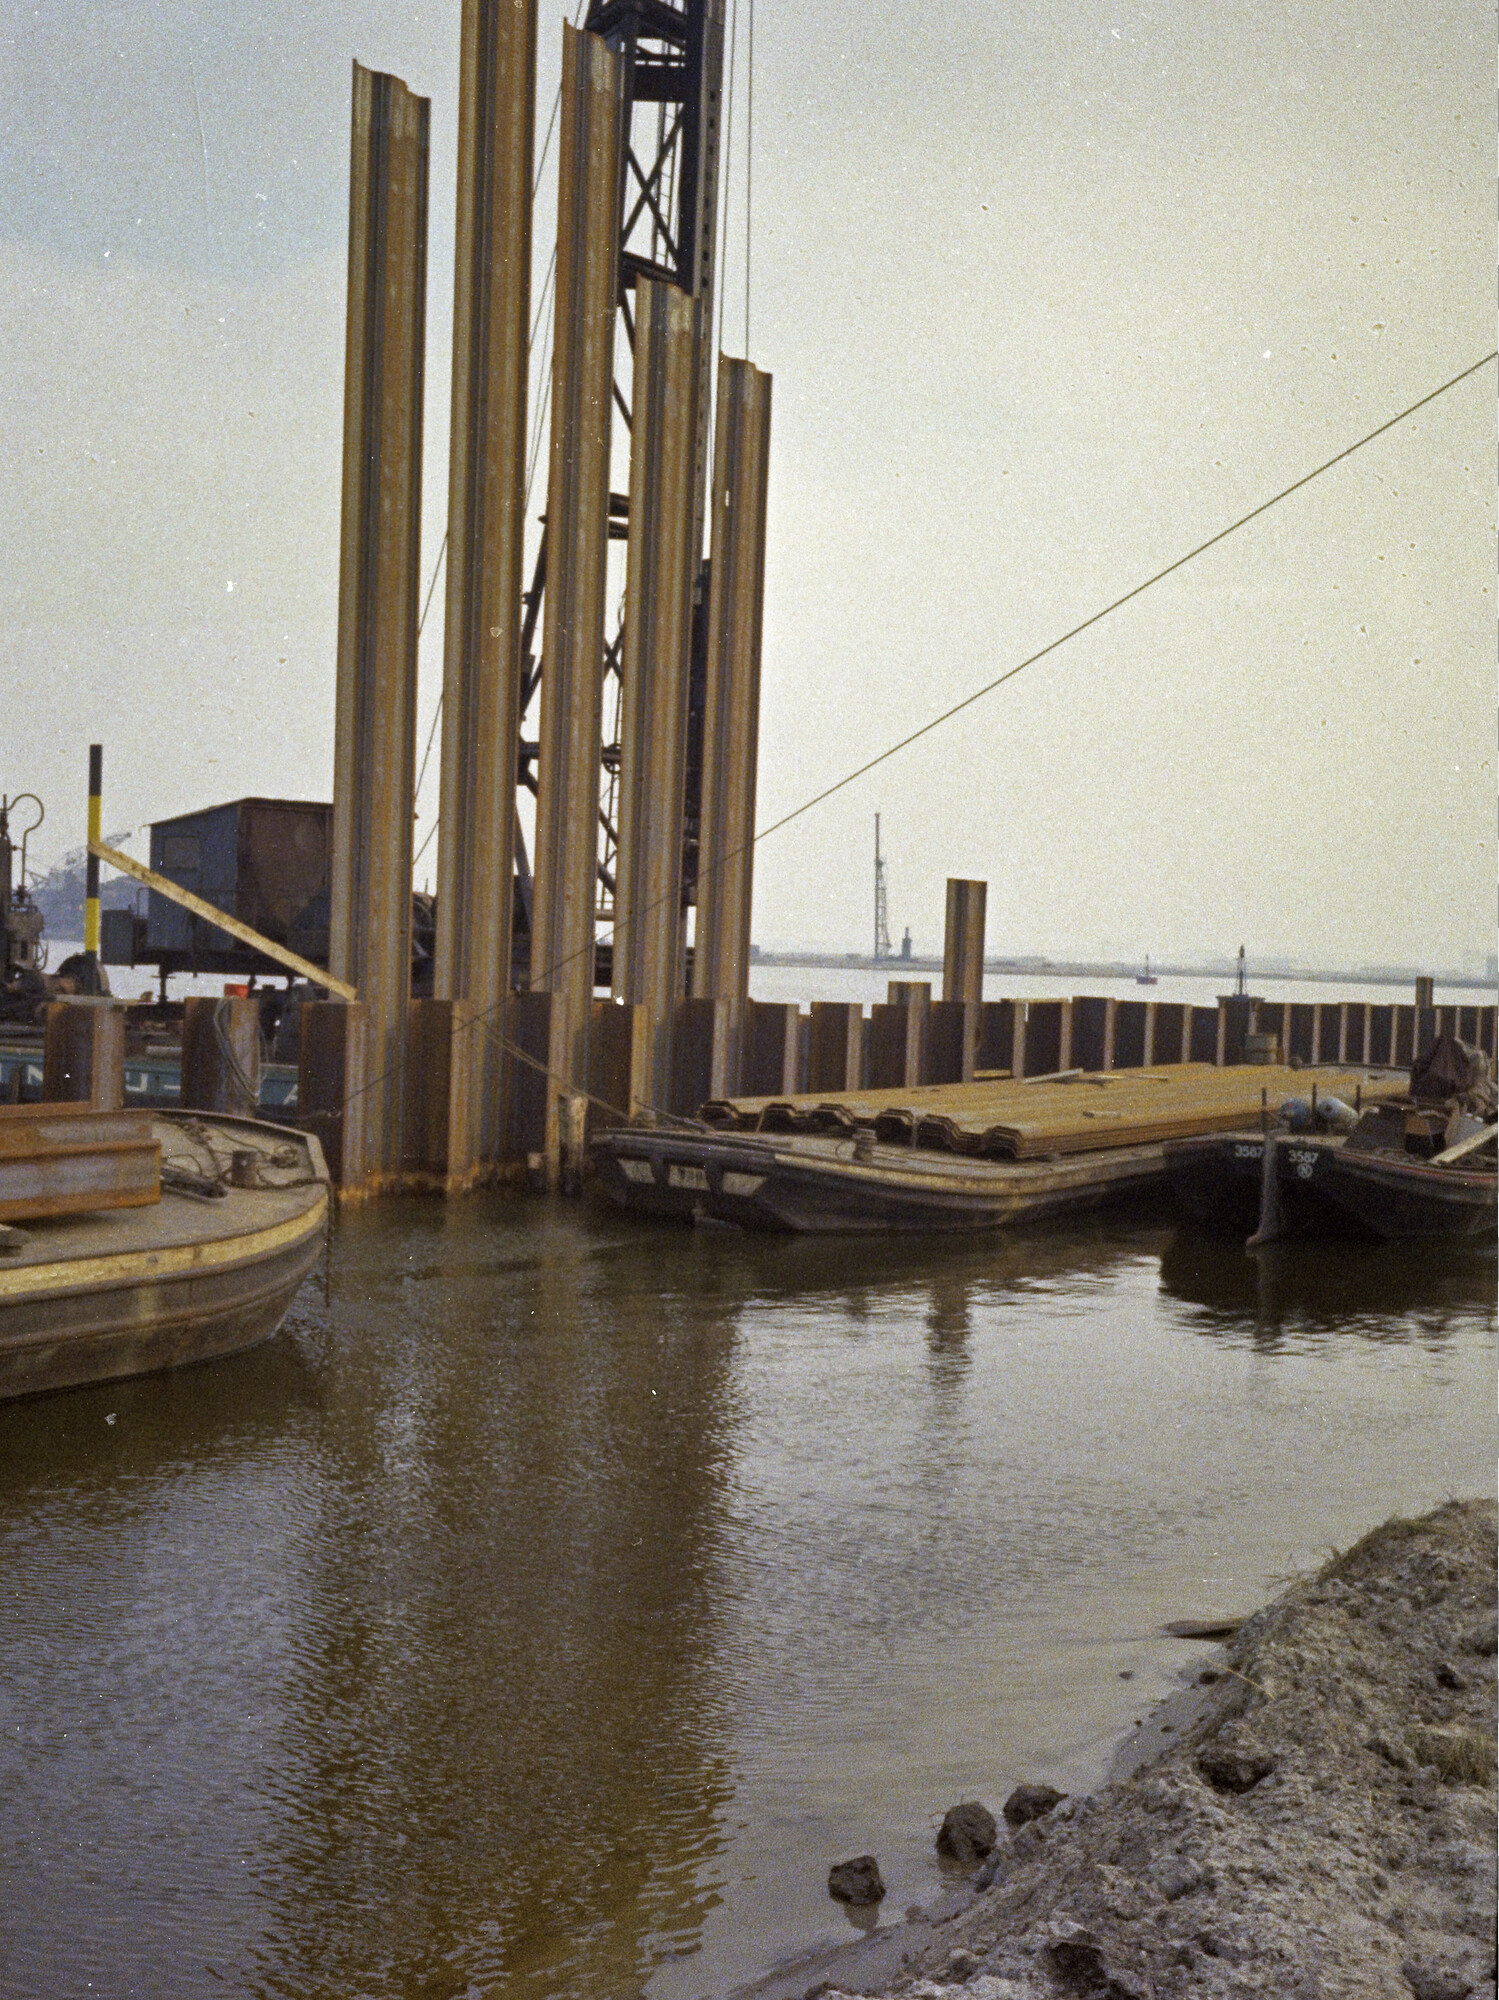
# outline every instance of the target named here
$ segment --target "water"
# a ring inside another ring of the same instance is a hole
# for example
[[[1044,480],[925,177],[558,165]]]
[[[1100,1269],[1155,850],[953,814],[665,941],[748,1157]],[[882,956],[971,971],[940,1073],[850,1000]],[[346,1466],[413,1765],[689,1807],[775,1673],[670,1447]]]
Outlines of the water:
[[[941,1887],[931,1836],[947,1805],[1041,1779],[1070,1790],[1097,1782],[1114,1744],[1192,1654],[1163,1620],[1253,1607],[1285,1575],[1386,1516],[1490,1485],[1493,1266],[1351,1246],[1284,1246],[1259,1259],[1149,1218],[978,1240],[811,1241],[639,1228],[601,1208],[499,1197],[380,1205],[342,1221],[325,1290],[309,1283],[277,1341],[226,1364],[0,1407],[0,1994],[396,1996],[685,2000],[723,1992],[785,1953],[848,1930],[824,1889],[831,1861],[873,1849],[889,1882],[888,1919]]]
[[[1233,972],[1210,975],[1160,973],[1155,986],[1141,987],[1134,976],[1106,977],[1058,971],[986,972],[983,983],[984,998],[1057,999],[1085,995],[1126,1000],[1216,1006],[1218,995],[1234,991]],[[934,998],[942,994],[941,966],[913,966],[891,959],[879,967],[753,963],[750,972],[750,990],[754,998],[768,1002],[857,1001],[866,1006],[886,1000],[889,982],[907,979],[930,983]],[[1414,997],[1413,985],[1374,983],[1358,980],[1312,981],[1260,975],[1250,968],[1249,992],[1268,1002],[1410,1004]],[[1438,983],[1437,1005],[1493,1006],[1493,986],[1475,982],[1468,984]]]

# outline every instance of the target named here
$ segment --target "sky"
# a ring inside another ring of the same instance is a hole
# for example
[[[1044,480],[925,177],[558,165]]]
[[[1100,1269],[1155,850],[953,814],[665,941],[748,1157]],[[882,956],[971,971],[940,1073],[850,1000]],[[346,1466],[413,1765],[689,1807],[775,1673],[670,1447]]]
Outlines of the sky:
[[[750,123],[749,0],[738,8],[723,340],[775,378],[758,810],[764,828],[1476,362],[1492,348],[1492,10],[1477,6],[1031,3],[895,8],[758,0]],[[430,577],[445,527],[458,0],[415,10],[359,0],[207,10],[189,0],[54,0],[8,10],[0,30],[0,336],[3,340],[0,670],[9,693],[0,790],[41,792],[48,811],[31,853],[43,867],[83,839],[86,744],[106,744],[106,825],[115,830],[244,795],[331,796],[351,59],[394,71],[433,104],[423,563]],[[1494,366],[1487,366],[1321,478],[758,847],[754,931],[759,944],[869,948],[874,814],[881,813],[893,931],[939,948],[946,876],[986,878],[990,952],[1222,957],[1237,949],[1328,964],[1481,965],[1494,944]],[[441,687],[441,587],[421,638],[421,742]],[[542,5],[539,131],[545,133],[559,69],[561,8]],[[538,295],[553,226],[545,171],[536,220]],[[418,799],[418,843],[437,811],[437,751]]]

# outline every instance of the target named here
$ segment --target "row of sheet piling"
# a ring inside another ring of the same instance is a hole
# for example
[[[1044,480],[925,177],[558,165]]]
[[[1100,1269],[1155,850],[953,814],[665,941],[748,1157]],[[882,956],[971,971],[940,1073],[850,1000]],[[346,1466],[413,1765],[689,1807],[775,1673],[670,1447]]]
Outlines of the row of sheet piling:
[[[304,1049],[309,1115],[324,1121],[345,1188],[371,1191],[412,1179],[454,1190],[536,1154],[547,1185],[560,1184],[581,1093],[606,1074],[615,1115],[657,1111],[689,1094],[738,1086],[745,1063],[770,1060],[745,1040],[770,401],[769,376],[720,356],[712,479],[705,470],[722,9],[709,5],[684,56],[703,73],[693,216],[690,292],[636,272],[630,510],[614,921],[614,997],[640,1021],[595,1013],[594,976],[615,315],[619,303],[628,63],[599,35],[564,27],[537,805],[528,993],[511,992],[521,653],[537,15],[535,0],[463,0],[452,403],[434,998],[413,1001],[410,989],[412,843],[429,105],[394,77],[354,67],[330,970],[360,995],[337,1022],[310,1016]],[[687,716],[705,509],[709,517],[701,832],[696,883],[683,888]],[[685,904],[699,904],[692,995],[685,995]],[[673,1057],[678,1040],[699,1049],[685,1078]]]

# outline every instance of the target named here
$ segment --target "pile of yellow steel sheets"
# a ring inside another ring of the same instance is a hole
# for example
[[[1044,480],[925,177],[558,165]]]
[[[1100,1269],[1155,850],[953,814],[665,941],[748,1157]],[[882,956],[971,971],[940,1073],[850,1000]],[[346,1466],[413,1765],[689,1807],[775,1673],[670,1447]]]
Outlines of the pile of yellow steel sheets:
[[[1406,1095],[1406,1072],[1345,1067],[1228,1066],[1186,1064],[1026,1081],[1011,1079],[828,1095],[723,1100],[704,1106],[703,1117],[719,1128],[776,1132],[872,1128],[879,1139],[989,1157],[1025,1159],[1160,1142],[1257,1125],[1266,1106],[1273,1115],[1288,1098],[1336,1097],[1351,1105]]]

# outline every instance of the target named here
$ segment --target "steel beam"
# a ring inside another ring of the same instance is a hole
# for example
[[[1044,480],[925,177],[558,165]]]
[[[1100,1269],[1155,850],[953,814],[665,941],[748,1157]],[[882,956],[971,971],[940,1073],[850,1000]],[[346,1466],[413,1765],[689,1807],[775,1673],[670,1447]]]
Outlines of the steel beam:
[[[748,986],[771,393],[771,377],[748,362],[719,357],[711,515],[711,563],[696,926],[692,989],[694,996],[728,1001],[741,1033]],[[731,1063],[730,1087],[737,1088],[738,1054]]]
[[[946,896],[942,1000],[977,1003],[982,1001],[983,965],[987,885],[985,881],[948,878]]]
[[[465,1000],[480,1029],[459,1034],[452,1051],[451,1099],[458,1109],[446,1174],[492,1173],[505,1154],[503,1015],[510,984],[515,858],[515,791],[522,669],[521,634],[537,0],[464,0],[461,49],[443,722],[434,995],[438,1000]],[[452,1148],[466,1125],[472,1162],[458,1157]],[[440,1141],[434,1127],[427,1134],[428,1151]]]
[[[259,1005],[254,998],[227,996],[221,998],[191,997],[185,1001],[181,1044],[180,1103],[182,1108],[249,1118],[258,1116],[260,1077]]]
[[[108,998],[78,996],[47,1003],[44,1014],[43,1072],[42,1097],[44,1102],[86,1102],[99,1111],[113,1112],[123,1108],[126,1007]]]
[[[305,1002],[299,1009],[298,1122],[320,1140],[331,1178],[342,1199],[358,1199],[363,1191],[363,1165],[366,1155],[364,1124],[368,1092],[368,1018],[361,1003]]]
[[[612,977],[614,999],[636,1004],[644,1016],[641,1072],[630,1083],[630,1110],[664,1108],[670,1102],[674,1014],[683,989],[682,834],[693,596],[698,557],[691,533],[701,308],[699,302],[671,285],[640,278],[637,285],[625,630],[622,663],[621,746]]]
[[[378,1182],[399,1177],[411,945],[411,896],[429,120],[429,105],[393,77],[354,65],[341,554],[336,712],[330,954],[332,974],[356,988],[368,1012],[370,1042],[363,1172]]]
[[[946,889],[942,1003],[960,1003],[964,1008],[959,1080],[971,1081],[976,1063],[978,1028],[982,1002],[987,884],[981,880],[948,878]]]
[[[551,1186],[559,1180],[563,1137],[559,1114],[561,1095],[586,1087],[588,1033],[593,981],[614,322],[617,297],[623,124],[623,63],[597,38],[564,25],[551,437],[547,510],[547,561],[530,986],[551,995],[544,1171]]]

